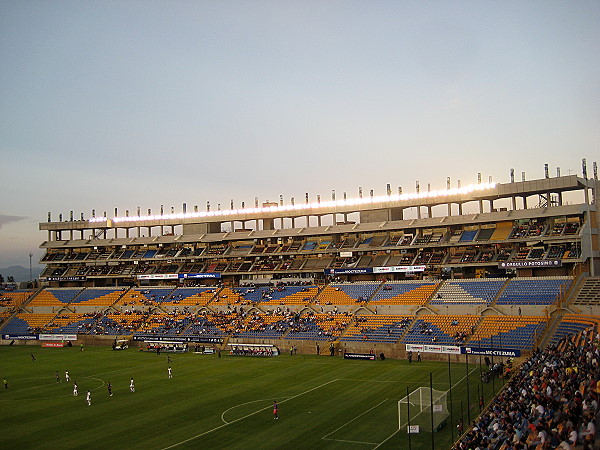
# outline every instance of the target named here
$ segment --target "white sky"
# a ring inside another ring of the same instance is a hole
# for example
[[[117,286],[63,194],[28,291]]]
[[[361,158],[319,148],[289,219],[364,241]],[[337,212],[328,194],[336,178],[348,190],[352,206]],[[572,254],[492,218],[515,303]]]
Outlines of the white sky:
[[[411,193],[418,179],[422,187],[445,188],[446,176],[474,183],[478,172],[499,182],[508,182],[510,167],[532,179],[543,177],[543,163],[550,164],[552,176],[560,165],[563,174],[581,172],[581,159],[598,160],[600,134],[600,3],[596,1],[293,1],[34,1],[0,1],[0,189],[0,267],[29,264],[28,252],[42,257],[38,246],[47,236],[37,228],[51,210],[53,217],[97,213],[151,208],[157,213],[161,204],[180,212],[182,203],[228,207],[229,202],[253,204],[256,196],[262,201],[305,197],[304,192],[329,198],[333,189],[356,197],[358,186],[383,194],[387,183]]]

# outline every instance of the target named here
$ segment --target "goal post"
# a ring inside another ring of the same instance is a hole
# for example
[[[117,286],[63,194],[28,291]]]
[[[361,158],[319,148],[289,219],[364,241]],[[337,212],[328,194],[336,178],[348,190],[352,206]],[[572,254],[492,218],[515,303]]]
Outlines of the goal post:
[[[441,391],[425,387],[419,387],[411,392],[406,396],[398,401],[398,418],[400,430],[407,429],[408,425],[419,427],[419,431],[428,432],[437,431],[442,427],[449,415],[447,404],[447,391]],[[432,416],[433,418],[433,431],[432,428]]]

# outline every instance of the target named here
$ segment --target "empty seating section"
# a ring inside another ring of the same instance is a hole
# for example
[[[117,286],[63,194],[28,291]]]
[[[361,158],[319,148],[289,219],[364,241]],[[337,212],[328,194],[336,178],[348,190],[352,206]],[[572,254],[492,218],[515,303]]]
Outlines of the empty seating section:
[[[485,229],[481,229],[477,235],[476,241],[485,241],[490,240],[491,236],[492,237],[496,230],[496,228],[483,228]]]
[[[409,316],[389,315],[362,315],[355,317],[354,321],[340,339],[342,341],[363,341],[383,343],[393,343],[398,342],[414,318]]]
[[[477,347],[531,350],[537,345],[547,326],[547,320],[545,317],[531,316],[485,316],[477,328],[474,334],[467,343],[468,346]]]
[[[75,308],[80,307],[107,308],[115,303],[125,291],[125,288],[87,288],[73,300],[72,304]]]
[[[570,287],[571,283],[571,278],[565,277],[549,277],[547,278],[527,278],[511,279],[504,289],[497,300],[496,304],[501,305],[548,305],[554,303],[562,292],[566,293]]]
[[[575,335],[583,331],[583,330],[597,328],[600,323],[600,317],[594,316],[586,316],[569,314],[563,317],[559,325],[554,332],[549,343],[550,345],[554,345],[558,343],[567,336]]]
[[[439,289],[430,304],[491,304],[496,297],[506,281],[505,277],[501,279],[482,279],[456,280],[446,281]]]
[[[317,303],[324,305],[334,304],[341,305],[350,305],[362,302],[366,302],[373,294],[378,287],[379,283],[366,282],[364,283],[334,283],[325,287],[317,299]]]
[[[37,294],[31,301],[28,306],[36,307],[40,306],[63,307],[69,304],[79,293],[82,289],[45,289]]]
[[[478,230],[464,230],[459,240],[459,242],[470,242],[474,240],[476,235],[477,235]]]
[[[314,251],[318,243],[318,241],[317,241],[310,240],[306,242],[302,249],[304,251]]]
[[[592,278],[586,278],[579,290],[575,299],[574,304],[577,305],[600,305],[600,277],[596,277]]]
[[[497,224],[494,232],[490,238],[491,241],[498,240],[507,240],[509,236],[512,231],[512,222],[502,222]]]
[[[181,287],[172,292],[171,292],[163,302],[164,305],[172,304],[170,305],[193,306],[206,306],[212,299],[215,295],[215,289],[208,287]]]
[[[399,305],[421,305],[425,304],[439,284],[434,282],[412,281],[405,282],[386,282],[382,287],[375,295],[372,300],[373,304]]]
[[[418,317],[411,328],[402,339],[402,343],[421,344],[460,345],[473,334],[474,329],[479,319],[479,316],[463,315],[424,315]]]

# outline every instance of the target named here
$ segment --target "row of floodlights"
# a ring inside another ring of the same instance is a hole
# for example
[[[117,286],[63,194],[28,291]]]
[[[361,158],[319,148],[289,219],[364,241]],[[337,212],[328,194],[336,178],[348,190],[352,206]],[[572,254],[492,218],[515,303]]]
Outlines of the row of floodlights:
[[[468,194],[477,191],[482,191],[496,188],[496,183],[481,183],[479,184],[472,184],[462,187],[443,190],[437,190],[422,192],[381,196],[372,196],[364,198],[357,198],[338,200],[334,200],[322,202],[284,205],[275,205],[251,208],[220,210],[184,213],[174,213],[162,215],[130,216],[113,217],[112,222],[151,221],[173,219],[198,218],[203,217],[226,216],[245,214],[255,214],[268,212],[287,211],[339,207],[342,206],[356,206],[370,204],[426,198],[446,197],[451,196]],[[106,217],[93,217],[88,222],[104,222],[108,220]]]

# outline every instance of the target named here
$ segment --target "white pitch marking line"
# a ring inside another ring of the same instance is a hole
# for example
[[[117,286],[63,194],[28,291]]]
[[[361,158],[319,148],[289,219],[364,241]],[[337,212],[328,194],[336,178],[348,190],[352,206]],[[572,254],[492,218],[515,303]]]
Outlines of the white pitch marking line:
[[[345,442],[357,444],[374,445],[379,445],[376,443],[370,442],[354,441],[350,440],[334,439],[326,439],[338,442]],[[325,439],[324,437],[323,439]]]
[[[356,379],[340,378],[339,381],[349,381],[358,382],[379,383],[399,383],[399,381],[395,380],[376,380],[360,379]],[[446,384],[444,383],[433,383],[434,386],[446,386]]]
[[[204,435],[208,434],[212,432],[220,429],[230,424],[232,424],[259,413],[272,407],[270,406],[263,408],[227,423],[225,423],[219,426],[179,442],[167,447],[163,448],[163,450],[167,450],[188,442]],[[288,398],[280,403],[284,403],[284,402],[295,398],[327,385],[338,380],[334,379],[315,387]]]
[[[335,433],[349,424],[358,419],[372,410],[376,408],[389,399],[387,398],[382,401],[376,405],[370,408],[342,425],[333,431],[329,433],[322,437],[322,439],[338,441],[338,439],[328,438],[330,435]],[[377,443],[363,442],[357,442],[360,443],[369,444],[373,445],[377,445]],[[353,442],[351,441],[346,441],[349,442]]]

